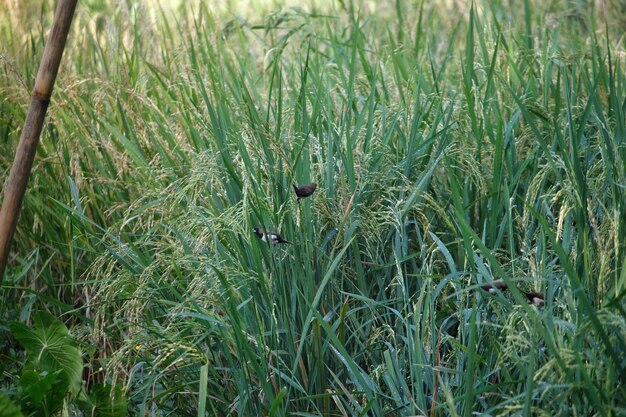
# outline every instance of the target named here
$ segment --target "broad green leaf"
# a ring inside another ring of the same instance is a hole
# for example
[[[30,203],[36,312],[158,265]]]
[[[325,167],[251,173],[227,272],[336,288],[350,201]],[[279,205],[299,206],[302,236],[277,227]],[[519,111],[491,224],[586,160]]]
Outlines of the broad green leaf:
[[[94,384],[91,388],[87,396],[82,398],[79,404],[86,417],[123,417],[127,415],[128,409],[127,402],[122,389],[118,384],[114,390],[111,384]]]
[[[62,405],[68,391],[68,380],[62,369],[50,373],[46,371],[32,369],[32,364],[28,364],[19,381],[20,390],[19,400],[22,411],[28,415],[48,415],[56,413]]]
[[[81,353],[75,341],[70,334],[66,326],[57,318],[46,312],[41,311],[36,313],[33,328],[18,322],[10,322],[9,326],[16,340],[25,348],[29,355],[28,362],[37,369],[43,370],[51,373],[62,369],[72,395],[79,391],[83,365]]]
[[[25,369],[21,377],[19,383],[23,391],[22,398],[38,408],[44,398],[51,395],[62,397],[67,391],[68,386],[67,381],[61,369],[49,373],[45,371],[40,372],[30,369]]]

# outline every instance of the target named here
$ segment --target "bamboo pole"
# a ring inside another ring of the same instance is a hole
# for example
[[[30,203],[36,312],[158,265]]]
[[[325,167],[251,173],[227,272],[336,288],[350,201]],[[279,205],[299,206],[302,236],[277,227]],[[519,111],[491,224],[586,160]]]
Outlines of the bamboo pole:
[[[59,0],[52,25],[42,57],[31,98],[29,110],[22,132],[8,179],[4,188],[2,206],[0,210],[0,285],[1,285],[8,259],[12,240],[16,227],[19,214],[43,125],[61,59],[77,2],[77,0]]]

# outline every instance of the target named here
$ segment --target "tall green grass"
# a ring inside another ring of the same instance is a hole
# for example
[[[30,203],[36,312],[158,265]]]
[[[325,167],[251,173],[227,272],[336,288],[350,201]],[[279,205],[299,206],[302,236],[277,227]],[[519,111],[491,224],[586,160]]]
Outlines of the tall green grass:
[[[353,2],[319,5],[213,11],[204,3],[183,5],[175,10],[93,2],[79,6],[16,236],[11,267],[2,288],[2,318],[29,321],[35,310],[49,309],[65,319],[82,342],[90,370],[87,383],[107,381],[122,385],[133,413],[156,415],[375,415],[619,415],[625,412],[626,280],[625,64],[619,2],[606,11],[574,2],[476,2],[472,5],[402,1],[374,6]],[[6,39],[0,88],[0,167],[7,174],[49,19],[50,3],[44,1],[40,18],[17,28],[9,18],[0,28]],[[280,232],[295,244],[270,248],[251,233],[256,225]],[[297,203],[290,184],[314,181],[320,186],[313,196]],[[511,290],[491,297],[477,287],[498,278],[506,281]],[[521,291],[539,290],[547,300],[545,309],[529,305]],[[16,364],[4,364],[3,386],[10,387],[17,381]],[[20,358],[9,338],[2,345],[2,356]]]

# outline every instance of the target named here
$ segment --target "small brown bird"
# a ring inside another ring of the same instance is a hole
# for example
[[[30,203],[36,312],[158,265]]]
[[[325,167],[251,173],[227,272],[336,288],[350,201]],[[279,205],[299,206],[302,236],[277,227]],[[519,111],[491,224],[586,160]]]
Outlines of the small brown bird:
[[[309,184],[299,185],[293,185],[294,191],[299,200],[302,198],[308,197],[314,193],[317,187],[317,183],[313,182]]]
[[[533,291],[529,292],[524,292],[524,294],[527,298],[529,302],[537,306],[538,307],[542,307],[546,304],[545,303],[544,297],[542,293],[541,293]]]
[[[492,281],[491,283],[482,285],[481,288],[491,294],[496,294],[497,290],[504,291],[508,288],[506,284],[502,280]]]
[[[284,243],[291,244],[293,243],[283,238],[282,238],[280,234],[273,232],[266,232],[263,228],[254,227],[253,231],[264,243],[269,241],[272,245],[277,244]]]

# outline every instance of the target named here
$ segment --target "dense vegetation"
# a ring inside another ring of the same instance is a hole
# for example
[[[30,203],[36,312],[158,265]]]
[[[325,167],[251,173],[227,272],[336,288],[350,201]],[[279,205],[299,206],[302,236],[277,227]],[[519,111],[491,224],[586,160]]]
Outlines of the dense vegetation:
[[[77,415],[130,415],[336,416],[621,415],[626,412],[626,138],[625,5],[621,2],[534,1],[350,2],[293,7],[254,0],[211,11],[208,3],[186,2],[174,10],[133,1],[112,2],[80,1],[21,215],[10,264],[0,292],[0,415]],[[0,15],[0,179],[7,177],[52,14],[53,1],[1,2]],[[293,245],[267,245],[251,232],[257,226],[281,232]],[[314,195],[297,202],[290,185],[317,181]],[[510,289],[490,295],[479,285],[502,279]],[[534,290],[544,295],[545,307],[529,304],[522,293]]]

